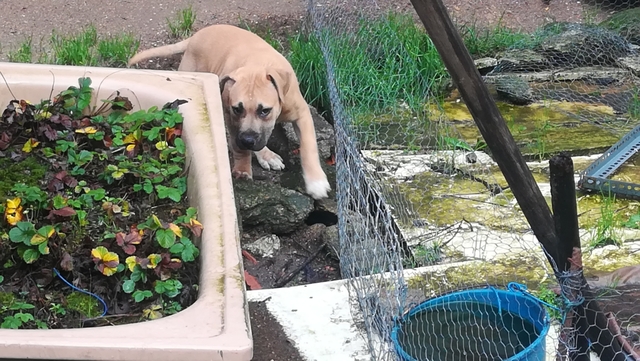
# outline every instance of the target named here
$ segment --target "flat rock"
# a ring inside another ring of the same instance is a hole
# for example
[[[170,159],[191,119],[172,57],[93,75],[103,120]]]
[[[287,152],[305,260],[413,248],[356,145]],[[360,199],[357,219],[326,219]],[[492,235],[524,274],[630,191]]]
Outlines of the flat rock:
[[[305,194],[268,182],[255,181],[238,179],[234,181],[234,190],[239,216],[242,222],[243,232],[252,229],[258,229],[264,232],[278,235],[290,233],[301,227],[309,214],[313,209],[313,200]]]
[[[243,248],[255,255],[258,255],[262,257],[272,257],[280,248],[280,238],[276,235],[272,234],[270,235],[264,236],[254,241],[243,246]]]

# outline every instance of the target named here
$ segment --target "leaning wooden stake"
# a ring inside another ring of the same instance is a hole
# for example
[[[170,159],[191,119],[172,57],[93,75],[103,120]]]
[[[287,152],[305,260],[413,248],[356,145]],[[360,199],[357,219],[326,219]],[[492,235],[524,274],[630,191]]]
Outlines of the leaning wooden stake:
[[[410,0],[442,59],[482,135],[500,168],[534,233],[544,250],[547,258],[554,269],[558,269],[558,265],[567,261],[561,259],[558,248],[558,240],[551,212],[495,103],[475,66],[473,61],[449,15],[441,0]],[[604,316],[601,311],[596,313],[597,305],[589,299],[584,307],[586,320],[581,317],[577,326],[591,325],[588,329],[578,330],[584,334],[588,334],[592,341],[602,342],[602,360],[625,361],[625,355],[621,351],[621,345],[606,326],[602,329],[599,316]],[[597,326],[600,335],[592,333]]]

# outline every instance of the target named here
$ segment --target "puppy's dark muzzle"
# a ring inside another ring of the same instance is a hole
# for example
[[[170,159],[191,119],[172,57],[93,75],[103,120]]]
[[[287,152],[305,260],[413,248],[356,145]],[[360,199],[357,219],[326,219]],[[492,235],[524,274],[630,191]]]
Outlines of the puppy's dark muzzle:
[[[259,133],[251,131],[247,131],[239,134],[236,139],[236,142],[239,148],[243,150],[248,150],[257,151],[262,149],[265,145],[261,138]]]

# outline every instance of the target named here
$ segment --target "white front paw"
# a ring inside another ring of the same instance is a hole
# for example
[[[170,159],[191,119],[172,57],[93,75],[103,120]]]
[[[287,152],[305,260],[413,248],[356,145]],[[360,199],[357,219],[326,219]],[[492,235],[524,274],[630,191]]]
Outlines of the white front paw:
[[[327,198],[330,191],[331,187],[327,179],[326,178],[322,179],[309,181],[305,181],[306,185],[306,192],[313,198],[317,200],[320,199]]]
[[[281,170],[285,168],[282,158],[276,153],[272,151],[265,146],[263,149],[255,153],[258,162],[263,169],[268,170]]]

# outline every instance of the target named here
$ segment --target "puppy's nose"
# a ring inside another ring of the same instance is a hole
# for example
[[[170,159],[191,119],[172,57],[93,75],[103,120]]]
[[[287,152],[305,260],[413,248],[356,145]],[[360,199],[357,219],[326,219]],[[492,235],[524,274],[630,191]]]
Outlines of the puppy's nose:
[[[257,140],[255,135],[253,134],[240,134],[238,137],[238,141],[242,147],[246,148],[247,149],[252,149],[255,147]]]

